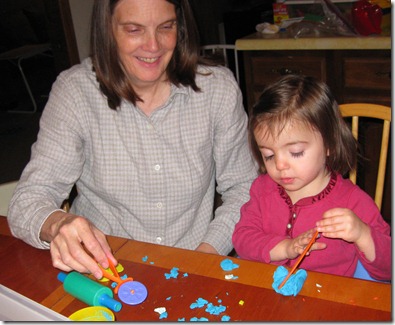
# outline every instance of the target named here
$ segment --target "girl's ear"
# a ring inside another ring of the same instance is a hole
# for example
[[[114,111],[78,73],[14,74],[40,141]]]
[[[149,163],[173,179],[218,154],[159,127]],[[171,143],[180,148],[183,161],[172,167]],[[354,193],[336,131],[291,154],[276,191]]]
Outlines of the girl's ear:
[[[330,155],[330,152],[328,148],[327,150],[327,155],[326,153],[327,157]]]

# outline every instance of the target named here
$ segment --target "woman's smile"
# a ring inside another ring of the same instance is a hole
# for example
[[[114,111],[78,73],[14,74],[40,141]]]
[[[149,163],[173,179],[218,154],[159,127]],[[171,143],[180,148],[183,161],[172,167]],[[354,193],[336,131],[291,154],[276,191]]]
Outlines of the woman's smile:
[[[159,61],[159,57],[147,58],[149,57],[137,57],[137,59],[146,63],[155,63],[158,59]]]

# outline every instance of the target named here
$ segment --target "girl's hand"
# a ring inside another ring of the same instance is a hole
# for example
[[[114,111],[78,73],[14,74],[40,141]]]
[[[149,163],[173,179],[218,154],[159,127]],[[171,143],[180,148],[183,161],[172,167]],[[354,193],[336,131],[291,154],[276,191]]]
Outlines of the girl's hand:
[[[350,209],[340,208],[335,208],[327,211],[323,214],[323,219],[317,222],[317,230],[321,232],[324,237],[331,238],[339,238],[351,243],[354,243],[360,251],[364,253],[366,258],[371,261],[375,261],[375,245],[370,231],[370,227],[366,224],[356,215]]]
[[[302,254],[307,245],[308,245],[316,230],[317,229],[311,229],[304,233],[303,233],[291,240],[290,239],[289,245],[287,249],[287,254],[289,259],[293,259],[297,257],[301,254]],[[315,242],[307,253],[306,255],[309,255],[310,251],[315,250],[321,250],[327,247],[325,243]]]
[[[370,231],[368,226],[360,220],[358,216],[354,214],[354,212],[349,209],[341,208],[335,208],[326,211],[323,215],[321,220],[316,223],[317,229],[324,236],[328,238],[337,238],[342,239],[349,242],[358,244],[364,240],[365,236],[370,235]]]

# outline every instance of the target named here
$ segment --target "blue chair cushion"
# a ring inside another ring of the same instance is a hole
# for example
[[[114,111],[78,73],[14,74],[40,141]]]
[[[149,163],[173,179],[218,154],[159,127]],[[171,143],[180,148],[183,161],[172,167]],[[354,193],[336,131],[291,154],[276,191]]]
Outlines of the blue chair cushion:
[[[353,277],[356,278],[373,281],[377,282],[381,282],[390,283],[390,281],[385,281],[377,280],[371,277],[360,261],[358,259],[357,267],[356,269]]]

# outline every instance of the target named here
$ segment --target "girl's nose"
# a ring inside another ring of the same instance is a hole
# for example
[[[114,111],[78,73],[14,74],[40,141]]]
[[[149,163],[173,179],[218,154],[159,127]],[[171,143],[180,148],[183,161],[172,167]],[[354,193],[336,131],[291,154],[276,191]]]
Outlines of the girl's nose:
[[[289,166],[289,165],[286,159],[279,157],[277,157],[275,161],[276,166],[277,170],[283,170],[288,168]]]

